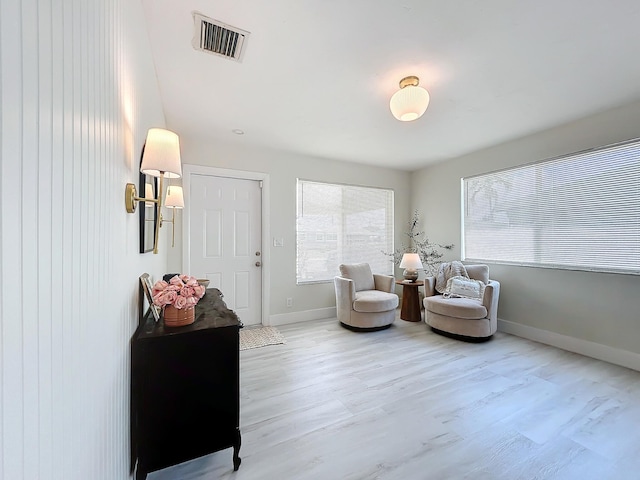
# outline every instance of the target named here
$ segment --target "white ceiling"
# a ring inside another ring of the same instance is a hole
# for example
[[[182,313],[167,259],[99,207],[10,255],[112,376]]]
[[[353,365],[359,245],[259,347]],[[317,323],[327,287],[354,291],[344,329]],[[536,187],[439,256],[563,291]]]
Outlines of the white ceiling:
[[[315,156],[412,170],[640,99],[640,0],[403,0],[213,0],[142,0],[168,126],[180,135],[202,136],[214,141],[232,141]],[[193,10],[251,33],[242,63],[196,51],[192,46]],[[432,98],[424,117],[412,122],[398,122],[390,113],[388,103],[402,77],[416,74]],[[246,135],[236,136],[233,129],[242,129]]]

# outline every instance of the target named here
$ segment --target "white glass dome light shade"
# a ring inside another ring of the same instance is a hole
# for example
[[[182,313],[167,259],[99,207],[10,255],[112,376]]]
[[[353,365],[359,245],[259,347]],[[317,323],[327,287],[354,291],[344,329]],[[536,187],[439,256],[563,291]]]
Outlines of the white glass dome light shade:
[[[390,98],[390,109],[395,118],[401,121],[411,121],[415,120],[423,115],[427,108],[430,100],[430,96],[426,89],[418,86],[419,82],[419,78],[415,76],[410,76],[402,79],[399,84],[401,88]]]

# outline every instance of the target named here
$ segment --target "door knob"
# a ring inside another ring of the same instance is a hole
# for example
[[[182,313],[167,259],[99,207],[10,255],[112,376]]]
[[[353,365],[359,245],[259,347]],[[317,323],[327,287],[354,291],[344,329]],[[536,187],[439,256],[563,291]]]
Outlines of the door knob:
[[[255,263],[256,268],[257,267],[260,267],[261,265],[261,261],[260,263],[259,261]]]

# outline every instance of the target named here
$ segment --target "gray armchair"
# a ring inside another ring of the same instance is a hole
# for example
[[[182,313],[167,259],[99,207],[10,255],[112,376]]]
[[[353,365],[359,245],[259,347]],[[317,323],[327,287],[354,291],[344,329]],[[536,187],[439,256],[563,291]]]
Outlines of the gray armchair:
[[[435,332],[465,340],[476,341],[488,340],[497,330],[497,314],[500,286],[499,281],[489,280],[489,267],[485,265],[465,265],[469,278],[482,281],[486,285],[482,299],[464,298],[446,298],[435,289],[436,281],[435,277],[426,277],[425,282],[425,297],[423,301],[425,309],[425,321]]]
[[[368,263],[348,265],[340,265],[340,271],[341,275],[334,278],[336,298],[337,316],[341,324],[349,329],[368,330],[376,330],[387,328],[394,322],[398,305],[398,296],[394,293],[395,287],[395,279],[391,276],[373,274]]]

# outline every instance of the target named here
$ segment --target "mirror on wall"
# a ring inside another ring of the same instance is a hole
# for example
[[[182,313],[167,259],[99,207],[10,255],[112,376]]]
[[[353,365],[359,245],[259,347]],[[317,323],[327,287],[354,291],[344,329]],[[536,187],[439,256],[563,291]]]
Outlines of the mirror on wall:
[[[140,253],[145,253],[153,251],[155,239],[155,223],[158,217],[157,207],[157,203],[153,202],[140,202],[139,208],[140,228]],[[139,195],[148,198],[156,198],[158,183],[157,178],[140,172],[139,181]],[[144,153],[144,147],[142,148],[141,160]]]

